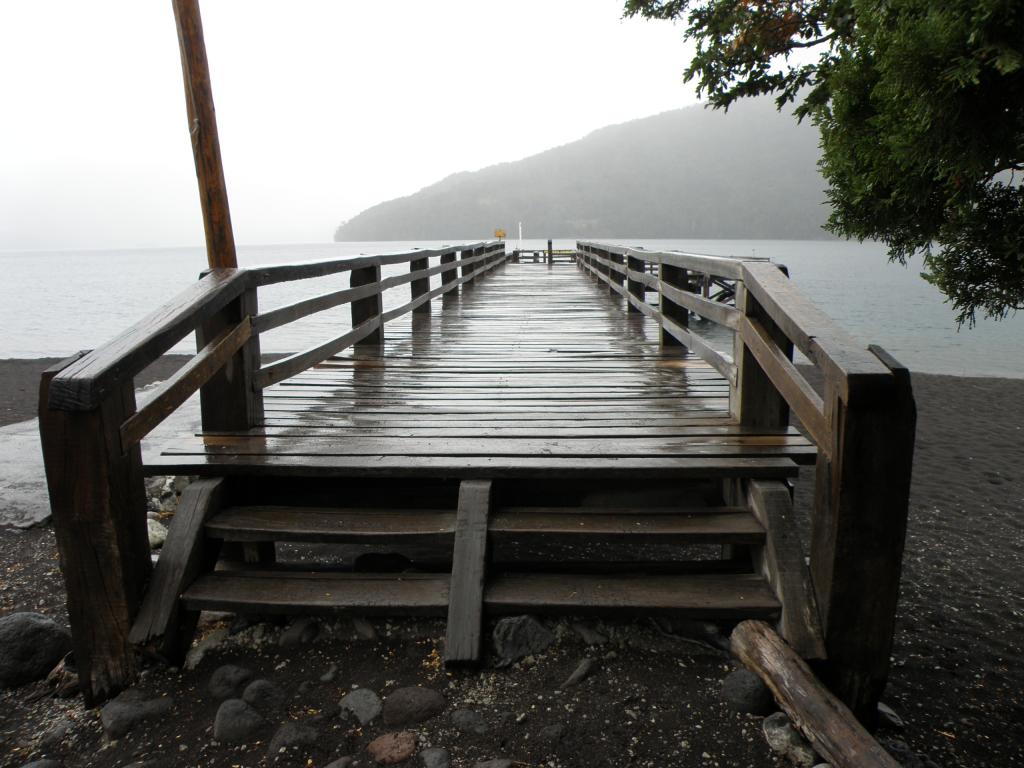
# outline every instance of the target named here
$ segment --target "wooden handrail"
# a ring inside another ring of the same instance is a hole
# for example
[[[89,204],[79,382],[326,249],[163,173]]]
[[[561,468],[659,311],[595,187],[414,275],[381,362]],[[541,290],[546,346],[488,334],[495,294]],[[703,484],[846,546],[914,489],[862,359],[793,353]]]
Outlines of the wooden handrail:
[[[810,567],[829,661],[828,680],[837,694],[864,723],[871,724],[887,677],[906,525],[916,415],[908,372],[881,349],[862,345],[797,290],[779,265],[756,259],[725,260],[720,258],[579,242],[578,264],[629,302],[626,306],[656,320],[662,328],[662,342],[683,344],[730,379],[730,411],[742,426],[777,430],[788,426],[792,410],[818,448],[814,513],[811,519]],[[688,326],[690,311],[734,331],[734,360],[725,359]],[[824,374],[823,394],[819,394],[792,362],[795,346]],[[735,299],[735,308],[709,300],[710,282],[724,284]],[[647,289],[660,293],[658,309],[646,302]],[[627,290],[618,283],[622,258],[626,259]],[[650,264],[658,265],[659,279],[647,279],[644,273]],[[704,276],[695,284],[692,274]]]
[[[494,244],[492,242],[476,242],[478,243],[448,246],[437,249],[424,249],[407,252],[371,255],[340,259],[329,259],[306,262],[270,265],[251,268],[253,284],[259,286],[322,277],[371,266],[384,266],[407,263],[413,260],[478,249]]]
[[[244,270],[227,269],[212,271],[125,332],[70,365],[55,376],[50,384],[49,408],[71,411],[95,410],[118,382],[132,379],[205,321],[212,317],[246,290],[248,278]]]
[[[120,429],[122,451],[126,452],[136,445],[223,367],[250,338],[252,331],[251,319],[246,317],[236,327],[226,330],[207,345],[188,363],[162,384],[152,399],[124,422]]]

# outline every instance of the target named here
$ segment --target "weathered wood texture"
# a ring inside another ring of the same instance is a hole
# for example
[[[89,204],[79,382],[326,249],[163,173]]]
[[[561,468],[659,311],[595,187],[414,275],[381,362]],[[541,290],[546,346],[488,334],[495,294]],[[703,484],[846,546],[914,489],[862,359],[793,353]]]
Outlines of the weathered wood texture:
[[[193,150],[205,231],[209,266],[213,268],[237,267],[236,253],[221,155],[211,82],[198,0],[172,0],[178,36],[190,136]]]
[[[173,664],[180,664],[192,641],[199,616],[198,612],[185,609],[179,599],[183,590],[202,573],[211,571],[216,562],[219,549],[218,542],[204,539],[204,524],[219,508],[222,501],[224,481],[218,479],[203,479],[190,484],[183,493],[173,518],[150,584],[129,636],[130,642],[138,644],[155,640],[162,655]]]
[[[810,583],[810,577],[799,535],[789,489],[783,483],[752,480],[747,483],[746,491],[748,507],[766,531],[766,539],[762,547],[754,548],[755,569],[764,574],[783,607],[779,622],[780,632],[792,648],[804,659],[820,660],[825,658],[826,653],[816,598]]]
[[[852,390],[845,401],[833,385],[826,391],[826,411],[830,419],[833,442],[830,452],[819,454],[816,470],[815,506],[811,532],[811,570],[822,617],[830,665],[825,675],[828,684],[865,724],[872,727],[877,716],[876,705],[884,689],[888,674],[906,533],[916,418],[909,373],[903,368],[894,368],[886,391],[876,384],[866,391]]]
[[[776,699],[800,731],[806,736],[817,753],[835,768],[899,768],[899,764],[882,748],[860,724],[849,709],[822,685],[803,661],[768,625],[758,621],[744,621],[737,626],[731,636],[732,649],[742,662],[761,677],[772,691]]]
[[[122,452],[120,426],[135,409],[132,382],[124,382],[94,410],[61,411],[49,407],[49,390],[52,378],[81,358],[76,355],[47,370],[41,379],[39,415],[41,438],[54,527],[67,596],[67,603],[74,650],[83,694],[88,706],[113,695],[133,683],[138,670],[128,635],[151,570],[145,511],[146,503],[139,447]]]
[[[540,270],[512,266],[490,272],[486,280],[465,286],[457,303],[432,306],[430,316],[403,316],[391,322],[383,348],[351,348],[264,391],[264,426],[180,440],[165,446],[161,456],[146,457],[155,471],[212,474],[264,471],[285,474],[391,475],[428,476],[446,473],[460,479],[517,476],[573,476],[611,474],[640,478],[659,474],[782,477],[793,473],[792,459],[813,461],[815,450],[795,429],[750,429],[737,425],[728,410],[729,382],[698,357],[659,345],[657,321],[641,314],[628,318],[569,264],[557,263]]]
[[[483,611],[483,595],[486,570],[488,522],[491,501],[492,483],[486,480],[468,480],[461,482],[453,554],[446,641],[444,659],[447,666],[471,665],[479,663],[481,650]]]

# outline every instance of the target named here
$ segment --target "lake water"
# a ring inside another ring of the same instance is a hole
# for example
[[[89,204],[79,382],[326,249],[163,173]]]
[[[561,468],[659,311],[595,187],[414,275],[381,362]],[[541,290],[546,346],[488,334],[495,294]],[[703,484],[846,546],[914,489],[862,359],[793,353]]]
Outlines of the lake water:
[[[952,311],[935,289],[918,276],[919,265],[906,268],[888,263],[883,246],[832,241],[681,240],[607,240],[657,250],[675,249],[718,255],[769,257],[788,266],[792,282],[857,338],[881,345],[912,370],[959,375],[1024,377],[1024,315],[999,322],[980,320],[975,328],[957,331]],[[206,263],[201,247],[123,251],[37,252],[0,252],[0,358],[56,357],[101,345],[193,281]],[[246,266],[401,251],[441,245],[433,242],[374,242],[239,247],[239,264]],[[335,334],[348,323],[348,307],[341,307],[275,331],[261,339],[264,352],[293,352]],[[338,276],[261,289],[261,309],[348,285],[346,277]],[[409,295],[406,288],[385,293],[385,307],[403,303]],[[543,248],[545,241],[527,240],[523,247]],[[555,248],[572,248],[574,242],[557,240]],[[194,342],[186,341],[176,349],[194,350]]]

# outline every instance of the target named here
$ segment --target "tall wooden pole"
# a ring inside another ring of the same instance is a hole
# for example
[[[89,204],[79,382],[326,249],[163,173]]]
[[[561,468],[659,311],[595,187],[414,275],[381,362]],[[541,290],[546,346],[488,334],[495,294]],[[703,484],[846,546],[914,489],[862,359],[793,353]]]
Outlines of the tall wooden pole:
[[[211,83],[198,0],[172,0],[179,42],[189,126],[202,208],[209,266],[213,268],[237,267],[236,253],[220,150]]]

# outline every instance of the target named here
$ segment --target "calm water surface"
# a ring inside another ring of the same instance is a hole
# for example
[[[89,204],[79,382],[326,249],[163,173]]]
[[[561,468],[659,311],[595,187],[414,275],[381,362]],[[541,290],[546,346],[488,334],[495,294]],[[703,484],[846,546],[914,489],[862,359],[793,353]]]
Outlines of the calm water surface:
[[[939,293],[919,277],[920,264],[907,268],[887,263],[883,246],[832,241],[678,240],[610,240],[652,249],[674,249],[719,255],[768,257],[789,267],[791,278],[811,299],[862,341],[880,344],[915,371],[963,375],[1024,377],[1024,315],[1000,322],[980,321],[975,328],[957,331],[952,312]],[[128,251],[0,252],[0,359],[60,356],[103,343],[195,280],[206,259],[201,247]],[[239,247],[239,263],[246,266],[409,250],[441,243],[374,242]],[[295,351],[338,332],[348,324],[348,307],[340,307],[262,337],[263,351]],[[348,285],[344,275],[261,289],[260,300],[264,309]],[[394,306],[407,300],[407,288],[385,293],[386,306]],[[544,242],[529,240],[523,247],[543,248]],[[555,247],[572,248],[572,241],[556,241]],[[176,349],[194,349],[194,342],[187,340]]]

